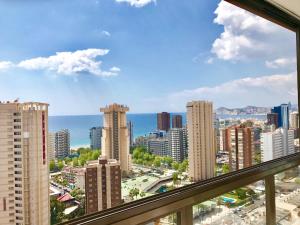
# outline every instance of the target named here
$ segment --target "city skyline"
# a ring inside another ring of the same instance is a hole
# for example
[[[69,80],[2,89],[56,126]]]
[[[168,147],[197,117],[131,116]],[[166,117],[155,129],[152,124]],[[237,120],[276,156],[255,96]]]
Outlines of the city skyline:
[[[27,101],[34,97],[38,101],[50,103],[49,115],[86,115],[97,114],[97,106],[119,101],[131,107],[131,112],[144,113],[164,111],[175,112],[184,112],[185,102],[198,99],[205,99],[214,102],[216,107],[224,106],[232,108],[247,105],[269,106],[281,104],[285,99],[289,99],[293,104],[297,103],[295,53],[294,42],[296,37],[293,33],[226,3],[215,0],[202,4],[194,0],[186,2],[156,1],[114,1],[104,0],[85,3],[81,0],[70,3],[55,0],[50,3],[35,4],[31,2],[26,5],[21,2],[1,3],[1,18],[4,30],[0,45],[2,50],[0,54],[0,100],[13,100],[21,96],[21,101]],[[14,23],[10,23],[14,11],[20,16],[13,18]],[[283,47],[279,44],[285,38],[288,44]],[[268,35],[268,43],[264,42]],[[25,37],[20,41],[19,36]]]

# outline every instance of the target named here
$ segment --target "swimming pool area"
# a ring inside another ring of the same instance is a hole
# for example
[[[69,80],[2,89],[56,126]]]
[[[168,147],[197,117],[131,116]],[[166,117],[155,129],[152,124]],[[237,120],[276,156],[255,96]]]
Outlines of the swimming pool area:
[[[236,202],[236,200],[235,199],[223,196],[221,197],[224,203],[231,203],[231,204]]]

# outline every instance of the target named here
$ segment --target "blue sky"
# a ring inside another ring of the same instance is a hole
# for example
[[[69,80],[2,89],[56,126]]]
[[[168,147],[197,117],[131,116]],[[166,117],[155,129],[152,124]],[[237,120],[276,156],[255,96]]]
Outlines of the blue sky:
[[[99,0],[95,1],[77,0],[26,1],[15,0],[0,2],[0,25],[2,29],[0,40],[0,100],[12,100],[19,97],[21,101],[40,101],[50,103],[50,115],[98,114],[100,106],[115,102],[128,105],[132,112],[185,111],[186,101],[203,99],[213,101],[215,106],[240,107],[248,105],[269,106],[289,101],[296,103],[295,48],[295,34],[282,28],[224,2],[212,0],[201,1],[197,0],[182,1],[168,0]]]

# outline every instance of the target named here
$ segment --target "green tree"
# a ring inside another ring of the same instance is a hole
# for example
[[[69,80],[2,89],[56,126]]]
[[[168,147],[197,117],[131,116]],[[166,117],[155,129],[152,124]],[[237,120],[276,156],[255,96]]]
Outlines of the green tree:
[[[92,156],[92,160],[97,160],[99,158],[100,152],[101,151],[95,150],[97,151],[93,151]]]
[[[59,161],[57,165],[57,166],[60,172],[63,168],[64,166],[64,163],[61,161]]]
[[[166,156],[166,158],[165,156],[163,160],[164,162],[165,163],[170,167],[171,167],[173,160],[170,156]]]
[[[79,158],[79,162],[80,166],[84,166],[86,163],[86,159],[84,158]]]
[[[130,190],[129,193],[129,197],[133,200],[135,199],[133,198],[138,196],[140,192],[139,189],[135,188],[134,188]]]
[[[72,159],[72,163],[73,167],[77,167],[79,165],[78,160],[78,158],[76,157]]]
[[[65,164],[69,164],[72,160],[71,158],[67,157],[65,157],[64,160]]]
[[[142,198],[146,196],[146,193],[142,191],[141,193],[140,191],[140,197]]]
[[[173,169],[178,171],[179,169],[179,163],[178,162],[174,162],[173,161],[172,166]]]
[[[235,190],[235,192],[239,199],[243,200],[244,199],[247,197],[246,192],[247,191],[241,188],[239,188]]]
[[[54,160],[51,160],[49,164],[49,167],[50,171],[54,171],[55,167],[56,167],[55,162]]]
[[[222,166],[222,170],[223,174],[227,173],[231,170],[230,169],[228,164],[223,164]]]
[[[255,160],[256,164],[262,163],[261,162],[261,153],[260,152],[256,152],[255,155]]]
[[[172,174],[173,183],[176,187],[177,182],[178,184],[179,176],[177,172],[176,172]]]
[[[62,222],[64,219],[64,215],[65,205],[57,200],[56,197],[51,197],[50,200],[50,206],[51,220],[51,224],[56,224]]]
[[[161,159],[158,157],[156,157],[153,162],[153,165],[156,167],[160,167],[161,165]]]

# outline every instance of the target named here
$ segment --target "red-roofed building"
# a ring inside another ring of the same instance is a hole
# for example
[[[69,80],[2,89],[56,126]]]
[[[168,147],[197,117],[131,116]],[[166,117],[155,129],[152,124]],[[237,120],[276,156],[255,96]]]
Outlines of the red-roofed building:
[[[57,200],[63,203],[68,207],[68,206],[72,206],[75,205],[75,198],[68,193],[64,193],[66,194],[60,196],[60,197],[57,198]]]

